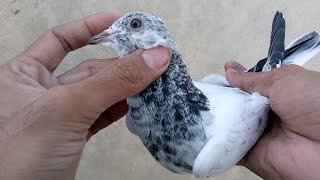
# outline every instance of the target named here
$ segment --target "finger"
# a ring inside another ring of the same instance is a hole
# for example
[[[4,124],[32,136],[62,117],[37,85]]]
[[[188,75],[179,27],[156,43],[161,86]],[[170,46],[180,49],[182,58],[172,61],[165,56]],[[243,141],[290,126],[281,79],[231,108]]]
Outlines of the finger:
[[[88,60],[83,62],[67,72],[63,74],[58,76],[57,78],[59,81],[61,85],[69,84],[78,82],[87,78],[95,74],[100,71],[100,70],[113,63],[116,59],[99,59],[101,60],[95,59],[97,60]]]
[[[264,96],[269,97],[269,91],[273,83],[272,73],[271,72],[251,73],[249,72],[245,73],[239,72],[233,69],[228,69],[226,72],[226,77],[228,81],[232,87],[237,87],[249,93],[257,92]]]
[[[90,139],[90,138],[101,130],[105,128],[118,120],[124,116],[125,116],[128,110],[127,104],[125,100],[122,101],[121,101],[112,106],[102,113],[99,117],[90,128],[88,133],[87,140]]]
[[[225,64],[224,68],[226,72],[228,69],[233,69],[239,72],[245,72],[247,69],[243,66],[237,62],[235,61],[229,61]]]
[[[75,50],[86,45],[89,38],[101,32],[106,29],[117,19],[122,15],[118,12],[104,12],[91,16],[87,17],[81,20],[66,24],[58,26],[50,30],[45,34],[37,41],[24,51],[23,55],[27,56],[36,60],[43,64],[48,70],[53,71],[58,66],[62,59],[66,56],[68,52]]]
[[[63,87],[67,96],[72,96],[74,100],[70,103],[74,103],[78,106],[84,105],[82,108],[87,109],[87,106],[94,107],[102,112],[103,111],[115,103],[134,95],[142,91],[163,73],[164,73],[169,64],[170,55],[168,50],[162,46],[147,50],[139,50],[128,55],[118,60],[114,61],[111,65],[104,68],[94,75],[82,81],[68,85]]]

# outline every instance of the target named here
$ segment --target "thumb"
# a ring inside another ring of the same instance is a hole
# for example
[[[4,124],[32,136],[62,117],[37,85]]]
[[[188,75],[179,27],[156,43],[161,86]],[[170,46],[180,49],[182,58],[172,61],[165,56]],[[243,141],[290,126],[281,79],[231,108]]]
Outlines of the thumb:
[[[227,69],[226,73],[226,77],[229,83],[232,87],[237,87],[249,93],[257,92],[264,96],[269,97],[269,91],[273,83],[273,73],[271,72],[260,72],[256,73],[248,72],[239,72],[233,69]]]
[[[70,94],[75,100],[83,102],[86,106],[100,108],[102,112],[109,107],[118,102],[130,96],[137,94],[142,91],[160,76],[167,68],[169,64],[170,56],[169,50],[163,47],[158,47],[148,50],[138,50],[124,57],[114,61],[94,75],[80,82],[72,84],[66,86],[66,92]]]

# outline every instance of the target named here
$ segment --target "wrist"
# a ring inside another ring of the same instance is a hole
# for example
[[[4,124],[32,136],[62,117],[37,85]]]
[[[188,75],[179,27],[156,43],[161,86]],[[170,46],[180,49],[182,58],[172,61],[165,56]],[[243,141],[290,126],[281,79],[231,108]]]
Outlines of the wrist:
[[[71,153],[66,154],[66,153],[70,147],[59,146],[55,146],[53,142],[49,139],[46,143],[42,140],[38,141],[40,138],[31,138],[31,139],[26,136],[12,139],[7,143],[1,142],[0,147],[0,179],[20,180],[23,179],[62,179],[60,180],[69,179],[75,179],[76,172],[80,159],[81,155],[80,148],[71,148],[74,149]]]

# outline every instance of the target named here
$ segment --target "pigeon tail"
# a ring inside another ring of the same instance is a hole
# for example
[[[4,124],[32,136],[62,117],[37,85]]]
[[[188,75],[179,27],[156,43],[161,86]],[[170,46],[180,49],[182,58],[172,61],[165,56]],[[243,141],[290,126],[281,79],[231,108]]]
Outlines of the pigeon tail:
[[[277,12],[274,18],[272,26],[271,40],[268,55],[268,57],[261,60],[252,68],[246,72],[256,72],[267,71],[286,65],[294,64],[297,65],[302,66],[313,57],[320,52],[320,35],[315,31],[298,38],[289,44],[284,52],[285,53],[281,53],[282,49],[282,39],[284,39],[284,31],[281,29],[285,30],[285,22],[282,13]]]
[[[318,53],[320,52],[320,37],[318,33],[314,31],[295,40],[291,43],[289,45],[286,51],[285,50],[283,65],[295,64],[296,65],[302,66],[313,57]]]
[[[256,66],[247,71],[252,72],[269,71],[275,68],[280,68],[284,59],[285,45],[284,47],[285,33],[285,20],[282,13],[280,12],[276,12],[276,13],[273,20],[270,40],[270,44],[268,53],[268,57],[258,62]]]
[[[284,58],[282,62],[282,65],[288,65],[293,64],[297,65],[302,66],[318,53],[320,52],[320,35],[316,32],[312,32],[308,34],[298,38],[289,44],[286,49],[284,53]],[[256,66],[247,71],[248,72],[260,72],[267,61],[267,57],[258,62]]]

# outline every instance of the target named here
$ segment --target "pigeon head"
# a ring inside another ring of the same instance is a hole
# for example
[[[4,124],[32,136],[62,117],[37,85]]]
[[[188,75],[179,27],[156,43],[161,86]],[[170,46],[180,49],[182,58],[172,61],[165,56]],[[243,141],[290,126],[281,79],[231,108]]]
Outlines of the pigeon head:
[[[174,51],[178,49],[171,36],[168,32],[162,20],[156,15],[139,12],[133,12],[125,15],[116,21],[107,29],[101,33],[91,38],[88,43],[92,45],[97,44],[113,48],[119,56],[123,56],[128,54],[139,49],[148,49],[159,46],[163,46],[170,49]]]

